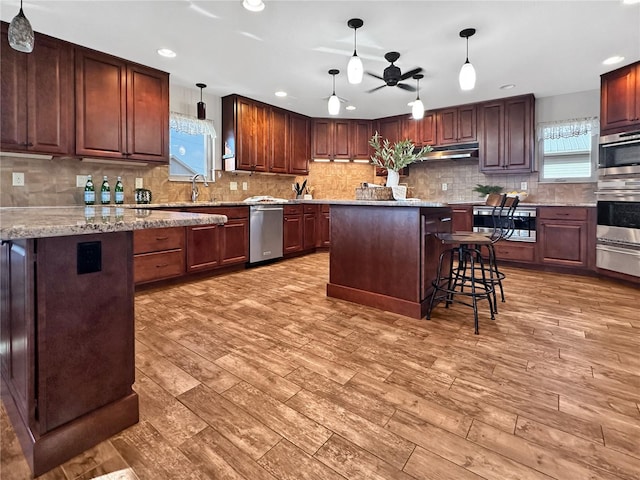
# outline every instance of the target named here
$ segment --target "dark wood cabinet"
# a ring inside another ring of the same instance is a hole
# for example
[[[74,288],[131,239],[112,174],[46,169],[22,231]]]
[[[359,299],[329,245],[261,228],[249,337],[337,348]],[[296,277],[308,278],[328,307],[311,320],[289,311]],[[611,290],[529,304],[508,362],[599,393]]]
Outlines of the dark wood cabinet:
[[[208,225],[199,225],[186,227],[186,242],[187,246],[186,259],[186,270],[188,273],[215,268],[220,265],[220,237],[219,232],[222,227],[214,224]]]
[[[311,157],[311,144],[310,140],[311,134],[311,122],[309,117],[290,112],[289,116],[290,120],[290,139],[289,143],[290,149],[290,158],[289,173],[297,175],[306,175],[309,171],[309,160]]]
[[[0,72],[2,85],[0,107],[1,122],[0,147],[5,151],[40,153],[59,155],[73,155],[73,77],[73,46],[60,40],[36,33],[34,51],[29,54],[17,51],[9,47],[7,41],[8,25],[3,21],[1,25],[2,46],[0,50],[1,66]]]
[[[183,227],[165,228],[136,230],[133,235],[134,271],[134,284],[141,284],[180,276],[185,273],[185,231]]]
[[[289,115],[287,111],[282,109],[273,107],[270,113],[270,132],[271,130],[270,142],[271,146],[269,171],[273,173],[289,173],[290,154],[291,150],[289,145],[290,137]]]
[[[78,47],[75,51],[76,117],[76,155],[103,157],[124,160],[168,163],[169,135],[169,74],[98,52]]]
[[[408,139],[415,145],[419,145],[421,141],[421,120],[416,120],[410,115],[402,115],[401,118],[401,134],[400,136],[402,140]]]
[[[339,119],[316,118],[312,122],[313,135],[312,133],[313,141],[312,154],[313,158],[346,159],[350,159],[351,155],[351,150],[350,146],[351,140],[351,125],[349,120]]]
[[[220,230],[220,266],[226,266],[238,264],[243,264],[247,262],[249,258],[248,246],[249,240],[249,224],[248,217],[240,218],[233,218],[229,215],[229,220]]]
[[[534,110],[535,100],[533,95],[524,95],[482,103],[478,107],[480,170],[484,172],[523,173],[531,172],[533,166],[534,148]]]
[[[437,130],[437,145],[443,145],[474,142],[477,141],[476,120],[476,106],[472,104],[455,107],[439,110],[436,112]]]
[[[601,75],[601,95],[600,124],[601,134],[615,133],[640,127],[640,61],[632,64]]]
[[[331,242],[330,239],[330,204],[321,204],[318,215],[318,224],[316,242],[316,246],[319,247],[326,248],[330,247]]]
[[[452,217],[452,232],[471,232],[473,227],[473,205],[451,205]]]
[[[576,267],[582,269],[590,268],[594,265],[595,239],[594,227],[595,223],[595,212],[593,208],[575,207],[539,207],[538,212],[537,227],[538,263],[545,265],[551,265],[569,267]]]
[[[430,145],[431,146],[435,145],[437,141],[436,131],[436,114],[433,112],[425,112],[423,119],[419,121],[419,126],[418,131],[420,136],[418,140],[419,145],[422,146]]]
[[[351,123],[352,128],[350,149],[352,159],[365,160],[370,160],[372,152],[369,143],[369,141],[372,135],[372,122],[368,120],[352,120]]]
[[[318,208],[317,204],[303,204],[303,250],[314,250],[316,246],[317,238]]]
[[[386,139],[392,144],[401,140],[403,132],[402,128],[403,116],[393,116],[395,117],[390,117],[379,119],[374,122],[374,127],[379,134],[380,134],[381,140]],[[376,167],[375,172],[375,176],[387,176],[387,170],[380,167]],[[400,175],[408,175],[408,168],[405,167],[400,171]]]
[[[3,242],[1,254],[2,327],[0,331],[0,348],[3,382],[3,399],[27,460],[36,477],[108,438],[138,421],[138,397],[132,389],[134,378],[134,304],[131,231],[62,237],[43,238]],[[96,253],[102,261],[98,264],[85,260],[96,258]]]
[[[302,251],[303,247],[304,237],[303,235],[304,229],[302,205],[285,205],[283,215],[283,251],[284,255],[290,254]]]
[[[233,104],[235,115],[235,124],[233,132],[236,148],[237,169],[263,172],[267,171],[267,159],[269,136],[268,121],[268,106],[246,98],[233,96],[230,100]]]

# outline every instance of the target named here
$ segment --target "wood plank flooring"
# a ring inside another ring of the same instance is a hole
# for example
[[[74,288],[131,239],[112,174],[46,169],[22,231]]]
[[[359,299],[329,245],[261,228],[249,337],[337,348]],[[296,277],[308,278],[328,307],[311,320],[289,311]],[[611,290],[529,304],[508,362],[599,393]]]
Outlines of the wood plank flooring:
[[[472,311],[466,306],[437,307],[431,320],[416,320],[325,297],[329,254],[319,253],[231,274],[136,293],[136,390],[140,397],[141,422],[46,474],[41,479],[232,479],[236,480],[363,479],[640,479],[640,292],[636,288],[593,278],[504,268],[506,300],[494,322],[481,310],[480,336],[473,335]],[[29,471],[3,407],[0,411],[2,480],[29,479]]]

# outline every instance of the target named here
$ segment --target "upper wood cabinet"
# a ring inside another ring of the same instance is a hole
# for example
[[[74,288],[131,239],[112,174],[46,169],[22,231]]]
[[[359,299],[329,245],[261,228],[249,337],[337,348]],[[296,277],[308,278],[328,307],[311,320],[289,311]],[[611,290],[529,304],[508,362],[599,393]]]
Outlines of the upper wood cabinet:
[[[476,105],[467,105],[439,110],[437,112],[437,145],[443,145],[473,142],[477,141],[476,126]]]
[[[287,111],[273,106],[270,113],[270,138],[271,150],[270,154],[271,162],[268,170],[273,173],[288,173],[290,160],[290,146],[289,148],[290,136],[289,115]]]
[[[82,48],[76,48],[75,60],[76,106],[76,155],[82,155],[141,161],[168,162],[169,138],[169,74],[97,52]]]
[[[311,145],[310,141],[311,133],[311,121],[309,117],[291,112],[289,113],[290,136],[289,144],[290,152],[290,156],[289,173],[299,175],[304,175],[308,174],[309,168],[309,160],[311,157]]]
[[[480,170],[484,172],[525,173],[532,171],[534,154],[534,110],[535,100],[533,95],[525,95],[481,103],[478,108]]]
[[[419,137],[417,143],[422,146],[430,145],[431,146],[435,145],[437,141],[436,132],[436,116],[435,112],[425,112],[423,119],[420,120],[418,129]]]
[[[630,129],[640,128],[640,62],[635,63],[615,70],[601,76],[601,115],[600,120],[601,134],[616,133]]]
[[[0,71],[2,88],[0,105],[1,119],[1,133],[0,148],[5,151],[26,152],[63,155],[73,154],[73,46],[65,42],[36,33],[34,51],[28,54],[17,51],[9,47],[7,39],[8,25],[3,21],[1,25],[2,46],[0,50],[1,64]]]
[[[401,140],[402,132],[402,116],[395,116],[393,117],[388,117],[379,119],[374,122],[374,128],[379,135],[384,139],[388,139],[391,144]]]
[[[372,122],[369,120],[354,120],[350,120],[352,129],[350,146],[351,150],[351,158],[353,159],[370,160],[371,154],[372,153],[369,141],[372,135]]]
[[[351,155],[350,149],[351,135],[351,125],[350,120],[340,119],[315,118],[312,122],[312,158],[349,159]]]

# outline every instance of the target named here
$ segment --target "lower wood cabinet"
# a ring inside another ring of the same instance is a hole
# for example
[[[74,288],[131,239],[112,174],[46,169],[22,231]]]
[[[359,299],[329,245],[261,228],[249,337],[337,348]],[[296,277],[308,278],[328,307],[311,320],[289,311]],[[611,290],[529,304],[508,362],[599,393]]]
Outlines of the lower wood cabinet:
[[[317,226],[317,205],[313,204],[305,205],[303,207],[303,244],[302,246],[303,250],[312,250],[316,248]]]
[[[582,207],[539,207],[538,212],[537,232],[538,254],[538,263],[545,265],[551,265],[584,268],[590,268],[594,266],[595,242],[595,209]]]
[[[219,239],[221,226],[213,224],[209,225],[199,225],[186,227],[187,254],[186,267],[186,272],[192,272],[211,269],[220,266],[220,243]]]
[[[530,242],[522,242],[505,240],[501,240],[494,245],[495,252],[498,262],[503,261],[511,261],[521,263],[521,262],[528,263],[534,263],[536,258],[536,243]]]
[[[134,280],[136,284],[145,283],[180,276],[185,273],[185,231],[183,226],[175,228],[165,228],[138,230],[134,232]]]
[[[285,205],[283,215],[283,251],[284,255],[290,254],[302,251],[303,247],[304,236],[303,210],[302,205]]]
[[[326,248],[330,247],[331,242],[330,239],[330,205],[326,204],[321,204],[318,214],[318,224],[316,242],[316,246],[319,247]]]
[[[451,205],[452,217],[452,232],[471,232],[473,227],[473,205]]]

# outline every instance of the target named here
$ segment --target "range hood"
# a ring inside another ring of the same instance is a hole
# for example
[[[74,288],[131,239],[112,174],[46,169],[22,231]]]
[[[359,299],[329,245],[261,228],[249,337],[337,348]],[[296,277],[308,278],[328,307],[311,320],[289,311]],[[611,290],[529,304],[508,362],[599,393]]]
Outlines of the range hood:
[[[447,160],[472,159],[477,160],[479,155],[479,144],[477,143],[471,143],[450,145],[433,147],[432,151],[425,154],[422,158],[424,161]]]

